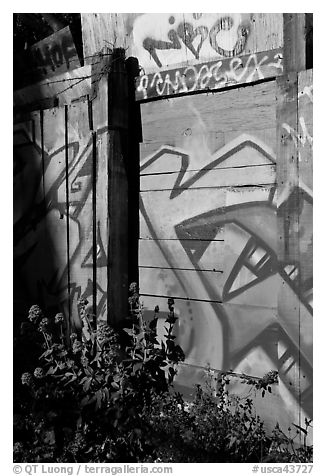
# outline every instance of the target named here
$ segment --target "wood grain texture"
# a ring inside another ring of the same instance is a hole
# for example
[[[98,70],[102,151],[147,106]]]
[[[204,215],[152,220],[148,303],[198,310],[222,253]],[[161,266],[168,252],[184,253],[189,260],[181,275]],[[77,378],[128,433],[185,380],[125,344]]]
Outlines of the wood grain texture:
[[[213,271],[221,270],[223,265],[224,241],[207,240],[206,244],[203,239],[197,241],[191,240],[161,240],[141,239],[139,242],[139,267],[160,267],[164,268],[174,266],[184,269],[201,269]],[[200,259],[195,265],[191,260],[188,254],[184,253],[186,249],[190,255],[202,247],[205,247],[205,258]],[[178,256],[178,260],[174,261],[172,256]]]
[[[299,148],[299,175],[302,180],[302,187],[304,185],[311,191],[313,187],[313,169],[312,165],[313,155],[313,70],[307,70],[299,73],[298,78],[298,116],[299,120],[298,129],[298,139],[294,134],[294,140],[296,140]]]
[[[212,59],[258,52],[283,47],[283,19],[282,14],[259,14],[209,13],[201,14],[179,13],[165,13],[155,14],[151,13],[101,14],[82,13],[83,48],[86,57],[95,54],[105,46],[128,48],[128,55],[137,57],[140,63],[145,69],[150,71],[171,69],[175,65],[194,64],[201,59],[208,61]],[[240,24],[243,28],[242,33],[236,33]]]
[[[223,239],[223,216],[226,212],[226,207],[229,207],[228,213],[236,214],[236,205],[241,209],[241,203],[246,204],[254,211],[256,204],[268,203],[273,186],[258,186],[236,187],[228,188],[224,187],[207,189],[203,188],[182,190],[177,196],[171,198],[171,190],[141,192],[141,213],[144,218],[140,223],[140,238],[147,238],[154,235],[148,230],[148,223],[155,232],[155,238],[162,239],[177,239],[176,227],[183,239]],[[215,215],[209,213],[216,210]],[[243,210],[241,214],[248,215]]]
[[[103,77],[99,84],[96,97],[92,102],[93,127],[96,138],[97,167],[96,188],[96,276],[97,298],[97,318],[107,318],[108,301],[108,264],[109,242],[109,232],[110,228],[109,219],[109,205],[108,201],[109,197],[108,182],[108,160],[109,142],[110,138],[107,126],[108,119],[107,114],[108,107],[107,82],[107,77]]]
[[[67,107],[67,120],[68,160],[69,166],[67,183],[69,210],[69,255],[70,277],[71,309],[71,315],[72,323],[78,328],[82,327],[78,312],[77,301],[80,297],[86,298],[93,307],[95,297],[92,289],[93,275],[93,235],[94,231],[93,222],[93,182],[94,178],[93,167],[93,142],[90,130],[88,105],[87,100]]]
[[[110,307],[108,316],[109,322],[116,323],[127,315],[128,279],[128,258],[127,254],[128,238],[128,185],[125,166],[125,158],[122,151],[121,136],[119,131],[110,131],[109,150],[109,220],[110,226],[109,249],[109,299]]]
[[[273,145],[276,139],[275,130],[275,82],[257,85],[253,88],[237,89],[229,91],[169,99],[141,104],[143,135],[143,142],[141,146],[141,174],[148,173],[144,168],[145,163],[158,152],[160,147],[173,147],[190,156],[191,160],[188,166],[190,170],[197,170],[206,166],[217,156],[223,154],[222,146],[226,146],[225,154],[230,149],[249,139],[265,147],[268,154],[273,155]],[[164,157],[161,171],[157,167],[155,172],[164,172],[177,171],[180,161],[175,157],[170,158]],[[244,160],[237,165],[251,165],[249,161]],[[255,161],[252,165],[266,162],[262,160],[259,162]],[[220,166],[228,167],[226,163]],[[237,141],[233,145],[232,140]]]
[[[128,291],[129,287],[128,276],[128,242],[129,238],[128,229],[128,166],[129,156],[128,133],[128,80],[124,58],[119,49],[114,53],[114,61],[108,80],[108,117],[110,133],[108,158],[109,222],[110,226],[109,249],[109,279],[108,301],[111,307],[108,311],[108,321],[115,325],[128,314]],[[119,97],[114,96],[119,91]]]
[[[42,221],[44,228],[44,271],[47,278],[47,285],[48,301],[46,305],[49,306],[49,300],[54,305],[61,305],[67,311],[67,304],[69,300],[68,277],[69,258],[68,229],[68,217],[66,187],[66,179],[67,173],[65,160],[66,156],[65,131],[65,110],[62,108],[54,108],[43,113],[43,145],[44,175],[43,179],[44,187],[44,195],[45,215]],[[48,299],[52,293],[52,300]]]
[[[250,166],[242,168],[212,169],[206,175],[204,170],[201,173],[185,172],[182,177],[182,182],[179,184],[180,173],[170,173],[166,174],[162,173],[155,175],[145,175],[141,177],[140,188],[141,192],[149,191],[170,190],[185,190],[191,183],[192,189],[203,188],[214,188],[231,186],[234,187],[241,186],[260,185],[270,184],[275,182],[276,165],[262,165],[260,166]]]
[[[284,21],[283,20],[284,51],[284,73],[296,72],[304,70],[306,67],[306,13],[283,13]]]
[[[306,361],[306,371],[311,377],[312,336],[312,309],[309,303],[312,284],[312,269],[311,265],[312,255],[312,219],[312,198],[300,172],[301,155],[303,136],[300,126],[299,104],[303,101],[298,86],[298,77],[296,73],[291,73],[278,81],[278,106],[277,110],[278,154],[282,160],[278,169],[278,189],[277,193],[279,233],[280,238],[278,255],[283,264],[284,275],[278,293],[278,318],[286,332],[292,337],[293,346],[291,354],[295,364],[290,372],[281,359],[280,372],[285,382],[291,381],[291,386],[298,402],[297,413],[297,418],[300,423],[305,419],[302,410],[304,392],[307,388],[305,377],[301,372]]]
[[[182,66],[162,72],[155,72],[146,74],[143,70],[136,82],[136,99],[140,101],[156,97],[169,97],[179,94],[183,94],[201,90],[210,91],[237,85],[244,85],[256,81],[275,77],[281,75],[283,71],[282,56],[282,49],[275,49],[252,54],[200,63],[192,65]]]

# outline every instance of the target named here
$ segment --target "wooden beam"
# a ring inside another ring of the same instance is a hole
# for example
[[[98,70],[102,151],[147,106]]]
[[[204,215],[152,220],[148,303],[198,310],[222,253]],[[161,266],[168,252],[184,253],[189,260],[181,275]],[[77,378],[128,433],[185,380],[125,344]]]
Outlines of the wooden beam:
[[[283,13],[283,25],[284,49],[283,56],[284,74],[292,72],[297,72],[306,69],[306,14],[302,13]]]
[[[126,318],[128,311],[128,196],[127,161],[128,142],[127,127],[128,108],[127,99],[127,77],[123,50],[115,50],[111,60],[108,76],[108,114],[109,134],[108,157],[108,193],[109,227],[108,268],[108,322],[114,325]]]

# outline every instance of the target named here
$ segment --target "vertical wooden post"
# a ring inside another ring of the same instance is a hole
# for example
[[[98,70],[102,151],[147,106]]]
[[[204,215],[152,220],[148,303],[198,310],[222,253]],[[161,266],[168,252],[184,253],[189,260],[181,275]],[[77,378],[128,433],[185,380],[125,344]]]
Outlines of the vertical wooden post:
[[[302,13],[283,13],[283,28],[284,44],[283,57],[284,73],[296,72],[301,71],[306,69],[306,14]]]
[[[302,240],[300,223],[303,204],[301,185],[301,169],[305,166],[308,170],[311,163],[300,163],[299,153],[303,142],[308,142],[308,137],[301,137],[306,133],[299,121],[304,119],[299,114],[299,99],[298,77],[300,72],[312,66],[311,41],[308,28],[312,29],[312,14],[288,13],[283,15],[284,23],[284,76],[277,79],[278,92],[277,97],[277,155],[278,159],[277,172],[277,179],[279,242],[279,258],[281,274],[283,278],[278,298],[279,319],[287,321],[281,324],[292,336],[294,342],[291,353],[294,364],[291,369],[286,362],[290,355],[286,352],[279,356],[279,371],[284,381],[291,387],[298,401],[297,410],[299,426],[302,419],[302,395],[304,388],[304,372],[302,368],[302,354],[306,359],[308,353],[302,337],[307,321],[308,312],[301,301],[302,271],[302,258],[301,254]],[[295,280],[300,285],[297,291],[300,297],[299,301],[289,285],[289,279]],[[290,270],[290,278],[284,276]]]
[[[128,247],[129,243],[128,236],[128,183],[127,172],[128,150],[128,98],[127,75],[125,64],[124,49],[117,49],[113,52],[108,75],[108,122],[110,138],[108,152],[108,192],[109,226],[108,269],[108,321],[115,326],[127,317],[128,309]]]

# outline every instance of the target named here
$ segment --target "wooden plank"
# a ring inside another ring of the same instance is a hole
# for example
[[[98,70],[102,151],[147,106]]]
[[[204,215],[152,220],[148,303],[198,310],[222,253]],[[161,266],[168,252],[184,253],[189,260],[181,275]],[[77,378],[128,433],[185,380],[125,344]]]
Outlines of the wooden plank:
[[[165,268],[173,266],[183,269],[201,269],[213,271],[222,270],[223,263],[224,241],[194,240],[159,240],[141,239],[139,242],[139,264],[140,268],[145,267],[150,267]],[[205,254],[198,258],[204,249]],[[190,259],[192,257],[196,258],[196,261]]]
[[[193,184],[192,188],[215,188],[229,186],[235,186],[233,187],[252,185],[261,185],[270,184],[275,182],[276,169],[276,165],[263,165],[243,168],[212,169],[208,171],[210,172],[205,174],[205,170],[196,172],[185,172],[181,178],[179,173],[175,173],[151,175],[145,175],[141,177],[140,184],[140,192],[163,190],[182,190],[187,188]]]
[[[128,92],[128,80],[125,67],[125,61],[119,50],[114,52],[115,61],[112,63],[110,75],[108,77],[108,99],[109,123],[115,126],[110,132],[108,159],[109,216],[110,235],[109,240],[109,271],[108,280],[109,284],[108,295],[108,301],[111,307],[108,311],[108,318],[111,324],[116,325],[128,314],[128,291],[129,287],[128,278],[128,242],[129,238],[128,229],[128,179],[127,170],[129,157],[128,126],[128,104],[126,96]],[[115,88],[121,93],[119,98],[114,98]]]
[[[69,267],[68,260],[69,258],[67,234],[68,223],[66,201],[66,155],[65,132],[65,112],[63,108],[56,108],[43,112],[43,149],[44,171],[44,192],[46,213],[44,219],[44,243],[43,241],[44,250],[45,272],[44,277],[46,293],[45,300],[47,307],[51,305],[63,307],[67,317],[69,297],[69,292],[68,273]]]
[[[97,318],[107,319],[108,302],[108,264],[109,242],[109,234],[110,226],[109,222],[108,185],[108,160],[109,142],[110,138],[107,126],[108,122],[108,109],[107,76],[104,76],[100,81],[95,99],[92,100],[92,106],[93,128],[96,138],[97,165],[96,188],[96,267],[96,285],[97,301],[96,312]]]
[[[280,76],[283,72],[282,49],[277,49],[241,56],[237,56],[230,59],[217,60],[209,62],[208,61],[193,65],[188,65],[175,69],[162,72],[144,73],[137,79],[136,86],[136,99],[140,101],[156,97],[165,97],[177,94],[181,94],[203,90],[207,91],[212,90],[216,90],[230,86],[246,84],[255,81]]]
[[[43,241],[44,196],[43,185],[42,140],[42,133],[40,112],[36,112],[29,115],[25,122],[14,125],[14,144],[13,157],[14,161],[13,178],[13,191],[14,195],[13,210],[13,251],[14,281],[13,292],[15,316],[23,315],[25,319],[29,306],[35,303],[43,304],[39,284],[44,276]]]
[[[14,107],[17,108],[28,105],[33,105],[34,109],[37,109],[39,103],[50,101],[48,100],[56,97],[58,105],[62,106],[66,104],[70,104],[73,100],[78,99],[86,95],[91,93],[91,66],[88,65],[83,67],[75,69],[71,71],[59,74],[53,77],[15,91],[14,92]],[[46,107],[52,107],[50,104]]]
[[[299,73],[298,78],[298,117],[299,121],[297,134],[293,134],[293,141],[297,144],[299,151],[299,174],[300,186],[305,188],[308,194],[308,189],[312,194],[313,182],[313,169],[312,165],[313,147],[313,70],[307,70]]]
[[[160,146],[180,148],[182,152],[191,156],[190,169],[197,170],[208,164],[210,156],[230,142],[229,148],[234,147],[247,140],[255,142],[270,153],[275,142],[275,82],[257,85],[253,88],[240,89],[185,97],[173,98],[168,100],[148,102],[141,105],[143,136],[144,143],[141,147],[142,165],[148,155],[148,147],[155,145],[154,150],[159,151]],[[175,171],[170,162],[168,167],[159,171]],[[235,139],[239,141],[235,144],[230,143]],[[247,165],[245,161],[242,165]]]
[[[193,299],[205,301],[211,301],[222,302],[223,287],[225,280],[223,273],[211,271],[186,270],[166,268],[146,268],[144,267],[140,269],[140,289],[142,294],[146,294],[158,296],[171,296],[176,298]]]
[[[93,282],[93,184],[94,177],[93,168],[93,142],[89,124],[89,117],[88,102],[84,101],[68,107],[66,116],[67,124],[67,140],[69,168],[67,172],[67,201],[69,205],[69,275],[71,318],[72,325],[78,329],[81,329],[81,321],[78,313],[77,302],[78,298],[82,297],[88,299],[90,312],[92,312],[94,303]]]
[[[300,194],[299,201],[300,206],[299,225],[300,268],[300,294],[304,301],[308,303],[312,314],[313,300],[313,292],[312,288],[313,274],[313,70],[308,70],[299,73],[298,78],[298,116],[299,120],[298,129],[298,136],[293,137],[298,149],[298,166]]]
[[[120,131],[111,131],[109,143],[109,216],[110,231],[109,242],[109,291],[108,302],[110,303],[109,316],[110,322],[114,324],[118,323],[123,317],[127,315],[128,279],[128,258],[126,250],[128,249],[128,185],[125,164],[125,158],[122,149],[122,139]]]
[[[170,190],[162,191],[141,192],[140,197],[141,201],[140,238],[169,239],[176,239],[182,237],[182,239],[224,239],[223,231],[224,215],[228,206],[229,221],[233,215],[237,217],[237,206],[245,216],[255,210],[255,206],[262,204],[263,209],[269,206],[270,197],[273,186],[251,186],[240,188],[235,187],[229,188],[213,188],[207,189],[203,188],[187,189],[172,195]],[[245,204],[248,209],[246,214],[240,204]],[[231,209],[232,216],[229,212]]]
[[[125,23],[126,16],[122,14],[112,13],[82,13],[81,16],[82,31],[84,56],[85,60],[85,64],[92,64],[94,60],[94,55],[108,48],[120,47],[127,48],[129,43],[128,35],[122,35],[126,28]],[[139,15],[130,13],[129,17],[136,17]]]
[[[98,52],[105,46],[126,48],[129,56],[137,57],[146,74],[172,70],[181,66],[194,65],[205,62],[210,62],[283,47],[283,21],[282,14],[214,13],[195,14],[187,13],[160,13],[92,14],[86,13],[81,15],[82,23],[84,52],[86,57],[93,55]]]
[[[140,279],[142,283],[142,293],[160,295],[171,294],[177,297],[196,299],[204,299],[201,294],[196,294],[196,287],[193,283],[199,281],[203,281],[206,291],[210,293],[212,301],[219,299],[223,301],[241,306],[258,306],[277,310],[277,295],[282,279],[277,268],[277,260],[273,253],[258,241],[254,241],[250,232],[243,231],[242,242],[239,233],[228,236],[234,239],[223,242],[223,252],[219,256],[215,254],[216,242],[196,244],[193,245],[197,247],[192,254],[192,242],[189,248],[184,246],[184,242],[172,241],[177,254],[172,254],[171,241],[152,242],[153,250],[158,267],[152,265],[140,267]],[[214,273],[222,273],[217,278]],[[206,272],[211,266],[212,272]]]
[[[301,71],[306,68],[306,13],[283,13],[284,45],[284,72],[287,73]]]
[[[279,164],[277,181],[278,185],[277,193],[279,245],[278,255],[280,261],[288,265],[292,264],[297,266],[299,259],[299,233],[298,218],[299,206],[297,190],[299,185],[298,164],[298,151],[287,128],[297,131],[298,117],[297,103],[298,99],[298,88],[297,75],[293,73],[278,80],[277,113],[278,147],[278,154],[281,160]],[[285,320],[283,327],[288,322],[296,344],[294,352],[294,361],[300,362],[301,351],[300,347],[301,331],[301,318],[300,301],[290,299],[288,281],[285,276],[281,281],[278,296],[279,320]],[[300,399],[300,376],[298,366],[291,380],[294,393]],[[297,421],[301,424],[301,408],[299,403],[296,409]],[[286,383],[286,376],[282,367],[279,368],[280,376]]]

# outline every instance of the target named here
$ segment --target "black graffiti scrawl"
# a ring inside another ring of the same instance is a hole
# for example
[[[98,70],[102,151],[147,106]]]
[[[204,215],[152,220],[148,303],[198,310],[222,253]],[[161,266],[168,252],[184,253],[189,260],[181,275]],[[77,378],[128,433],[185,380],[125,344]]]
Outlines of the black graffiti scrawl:
[[[240,136],[215,154],[215,158],[199,171],[189,172],[190,157],[182,150],[172,147],[164,147],[142,164],[141,173],[147,176],[154,170],[158,172],[160,162],[169,161],[171,170],[173,157],[180,168],[178,173],[170,174],[170,185],[160,186],[167,189],[156,193],[163,203],[152,205],[154,199],[149,192],[142,192],[141,211],[146,228],[166,262],[166,266],[173,271],[174,280],[161,272],[162,286],[166,285],[166,294],[178,292],[186,296],[196,287],[205,290],[202,312],[207,314],[205,302],[210,302],[216,319],[220,323],[222,335],[218,340],[223,349],[222,359],[219,363],[221,369],[236,369],[256,349],[262,349],[267,359],[273,362],[287,388],[300,403],[307,414],[311,414],[312,368],[312,340],[306,332],[312,328],[312,286],[311,247],[307,245],[296,262],[279,261],[277,233],[279,219],[283,219],[288,247],[293,247],[288,217],[283,211],[286,207],[277,205],[276,174],[270,184],[244,187],[219,187],[217,171],[221,174],[231,166],[244,170],[252,164],[247,162],[247,156],[260,165],[256,170],[255,181],[259,183],[259,169],[263,175],[263,168],[276,165],[275,157],[268,147],[252,136]],[[190,359],[194,362],[194,355],[205,355],[205,348],[210,349],[209,341],[218,337],[196,331],[196,320],[192,313],[186,311],[187,306],[182,308],[186,314],[180,317],[184,322],[182,329],[193,327],[194,332],[185,329],[180,337]],[[292,190],[286,201],[300,200],[300,216],[312,214],[312,196],[299,187]],[[300,308],[302,331],[301,342],[293,323],[295,318],[294,311],[289,310],[289,301],[292,309]],[[211,254],[212,245],[218,240],[224,240],[223,258]],[[206,273],[207,263],[214,269],[214,260],[224,263],[222,274]],[[299,364],[301,369],[300,396],[293,383],[293,373]],[[178,253],[172,253],[171,240],[162,240],[162,233],[179,241]],[[305,233],[307,243],[313,231],[305,218],[305,229],[299,230],[301,234]],[[189,259],[190,274],[183,271],[185,261],[181,256],[182,251]],[[202,304],[187,302],[197,313]],[[144,275],[143,288],[145,293],[149,284]],[[194,198],[190,204],[190,193]],[[166,233],[167,225],[172,228]]]
[[[95,230],[91,229],[91,237],[87,228],[90,221],[85,215],[85,205],[91,198],[94,169],[97,177],[99,172],[94,165],[93,143],[92,139],[82,146],[76,141],[68,144],[67,148],[63,145],[49,154],[41,148],[41,144],[37,141],[23,127],[15,132],[16,142],[14,149],[14,183],[15,205],[14,242],[14,258],[16,273],[26,291],[26,302],[39,302],[42,306],[53,307],[60,306],[67,314],[70,312],[72,324],[78,327],[80,323],[75,311],[77,299],[81,297],[87,298],[92,303],[94,288],[92,281],[88,279],[84,282],[78,270],[72,271],[74,266],[82,267],[92,267],[95,256],[95,265],[99,268],[107,266],[107,253],[103,244],[103,233],[100,220],[96,223]],[[96,288],[97,300],[97,311],[99,316],[106,311],[106,290],[98,284]],[[66,152],[69,156],[68,173],[65,166]],[[106,132],[106,127],[98,131],[99,137]],[[72,276],[79,276],[78,281],[68,280]],[[69,247],[67,239],[67,223],[69,227]],[[92,249],[95,235],[96,250]],[[83,259],[79,258],[83,249]],[[67,209],[67,192],[69,200]]]

